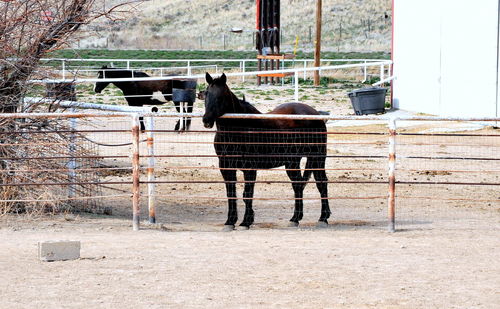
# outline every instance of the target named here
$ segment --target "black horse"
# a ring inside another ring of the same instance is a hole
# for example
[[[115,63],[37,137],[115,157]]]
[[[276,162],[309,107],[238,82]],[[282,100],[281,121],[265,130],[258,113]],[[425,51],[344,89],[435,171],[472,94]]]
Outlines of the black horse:
[[[295,196],[295,210],[290,225],[297,227],[303,216],[303,191],[311,175],[314,174],[315,182],[321,196],[321,215],[317,226],[326,226],[331,213],[329,208],[327,188],[328,180],[325,172],[326,146],[327,139],[325,122],[321,120],[255,119],[241,119],[219,118],[226,113],[262,114],[246,100],[239,100],[230,90],[226,83],[225,73],[219,78],[214,79],[206,72],[206,79],[208,86],[205,95],[205,113],[203,117],[203,123],[206,128],[212,128],[215,122],[217,129],[214,142],[215,151],[219,159],[219,167],[226,186],[228,201],[228,218],[225,224],[225,230],[232,230],[237,222],[236,183],[236,170],[242,170],[245,182],[243,197],[246,208],[241,226],[248,228],[254,221],[254,212],[252,208],[252,201],[257,170],[274,168],[284,166],[291,181]],[[287,103],[279,106],[268,114],[313,115],[320,115],[317,111],[308,105],[297,103]],[[302,157],[307,158],[303,176],[300,169],[300,162]]]
[[[160,105],[166,103],[153,96],[157,93],[167,101],[174,101],[177,112],[192,113],[193,105],[195,98],[196,80],[192,79],[176,79],[174,80],[138,81],[110,82],[96,82],[94,90],[97,93],[101,93],[111,82],[122,91],[127,101],[129,106]],[[142,78],[151,76],[143,72],[121,69],[104,66],[98,72],[98,79],[109,78]],[[182,126],[180,129],[180,119],[176,125],[175,130],[188,130],[191,122],[190,118],[182,120]],[[187,90],[193,90],[193,97],[180,101],[188,96],[181,96],[183,94],[176,89]],[[140,119],[141,130],[144,130],[144,125],[142,117]],[[177,90],[177,94],[182,94],[174,96],[174,89]],[[181,102],[187,102],[187,108]]]

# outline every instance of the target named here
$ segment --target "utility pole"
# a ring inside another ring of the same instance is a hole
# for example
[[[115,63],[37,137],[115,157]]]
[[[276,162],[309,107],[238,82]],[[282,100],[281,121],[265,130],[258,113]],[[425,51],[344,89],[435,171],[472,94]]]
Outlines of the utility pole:
[[[321,31],[322,9],[322,0],[317,0],[316,4],[316,34],[315,49],[314,64],[315,68],[320,66],[321,52]],[[314,86],[319,86],[320,84],[320,78],[319,71],[314,71]]]

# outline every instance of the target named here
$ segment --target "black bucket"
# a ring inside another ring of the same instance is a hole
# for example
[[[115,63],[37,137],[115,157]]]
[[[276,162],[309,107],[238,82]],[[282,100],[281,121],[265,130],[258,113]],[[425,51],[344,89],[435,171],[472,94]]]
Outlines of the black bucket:
[[[173,92],[172,99],[175,102],[184,102],[191,103],[195,102],[196,98],[196,90],[194,89],[185,89],[173,88]]]
[[[184,102],[191,103],[195,102],[196,98],[196,93],[197,81],[193,79],[189,79],[185,80],[173,80],[172,100],[175,102]]]
[[[386,88],[376,87],[370,88],[365,88],[352,91],[348,93],[350,99],[354,110],[356,115],[376,114],[385,112],[385,98],[387,90]]]
[[[189,89],[196,89],[197,85],[197,80],[185,80],[183,81],[182,82],[182,87],[178,87],[180,88]]]

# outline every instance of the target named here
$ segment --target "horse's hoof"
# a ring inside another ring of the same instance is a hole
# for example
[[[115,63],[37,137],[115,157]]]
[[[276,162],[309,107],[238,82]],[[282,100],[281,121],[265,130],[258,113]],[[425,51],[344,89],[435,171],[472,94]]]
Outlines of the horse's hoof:
[[[327,222],[323,221],[318,221],[316,225],[316,229],[317,228],[321,229],[328,228],[328,226],[329,226]]]
[[[288,224],[288,227],[290,227],[294,228],[299,227],[299,223],[297,222],[290,221]]]
[[[235,228],[235,226],[233,225],[225,225],[223,229],[221,230],[224,232],[230,232],[234,230]]]
[[[241,226],[237,229],[242,230],[248,230],[251,228],[249,226],[239,225]]]

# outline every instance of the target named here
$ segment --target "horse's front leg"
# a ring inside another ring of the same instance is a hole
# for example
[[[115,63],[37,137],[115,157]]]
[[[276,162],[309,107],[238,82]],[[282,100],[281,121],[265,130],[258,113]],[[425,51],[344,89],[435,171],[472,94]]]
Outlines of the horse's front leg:
[[[248,228],[253,224],[254,220],[254,212],[252,207],[254,188],[256,177],[256,170],[243,170],[244,176],[244,181],[245,181],[243,198],[245,205],[245,211],[244,218],[240,226]]]
[[[301,173],[300,168],[300,161],[295,162],[291,162],[285,166],[287,174],[290,179],[292,183],[292,187],[294,191],[295,201],[295,206],[294,213],[290,221],[290,226],[294,227],[298,226],[300,221],[303,217],[303,191],[305,187],[307,179],[304,179]]]
[[[331,216],[331,211],[329,206],[328,193],[328,179],[325,170],[324,171],[325,166],[324,157],[321,162],[319,161],[314,165],[315,169],[313,172],[316,183],[316,185],[321,197],[321,215],[318,222],[317,227],[327,227],[328,223],[327,219]]]
[[[236,190],[236,170],[221,170],[221,173],[225,182],[226,190],[228,201],[228,217],[224,229],[226,231],[233,230],[238,219],[237,209]]]

